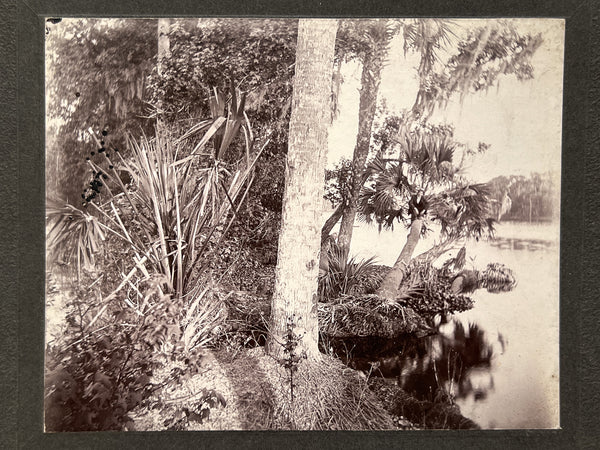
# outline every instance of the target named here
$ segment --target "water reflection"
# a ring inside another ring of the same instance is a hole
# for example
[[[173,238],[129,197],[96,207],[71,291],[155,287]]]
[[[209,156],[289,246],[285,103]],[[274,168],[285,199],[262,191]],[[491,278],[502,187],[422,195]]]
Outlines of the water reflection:
[[[345,346],[352,356],[350,363],[361,369],[392,378],[422,397],[435,395],[438,384],[435,371],[442,386],[448,387],[453,379],[453,391],[462,414],[478,423],[483,428],[517,429],[522,428],[555,428],[559,426],[559,285],[559,224],[530,224],[503,222],[498,227],[495,241],[467,241],[468,268],[481,268],[490,262],[501,262],[513,271],[518,283],[512,292],[492,293],[480,288],[472,294],[475,304],[474,308],[437,323],[441,334],[418,341],[382,343],[382,352],[373,352],[378,346],[371,341],[362,345],[346,342]],[[356,229],[353,241],[353,256],[369,257],[375,253],[383,264],[393,265],[404,241],[392,232],[377,233],[365,226]],[[425,251],[435,243],[422,239],[414,254]],[[416,379],[422,375],[427,380],[422,382]],[[451,375],[454,367],[459,375]]]
[[[537,251],[550,249],[556,245],[552,241],[539,239],[502,238],[496,238],[496,239],[489,241],[491,246],[503,250],[520,250]]]
[[[460,321],[449,316],[438,320],[438,334],[421,339],[409,338],[403,340],[359,339],[340,341],[333,343],[333,348],[351,367],[368,372],[372,375],[395,379],[401,388],[419,399],[432,401],[439,400],[441,395],[448,395],[454,399],[463,399],[470,396],[476,401],[484,400],[494,388],[494,379],[491,368],[496,347],[501,353],[505,351],[506,344],[502,335],[497,335],[497,342],[489,342],[485,332],[475,323],[471,323],[466,326]]]

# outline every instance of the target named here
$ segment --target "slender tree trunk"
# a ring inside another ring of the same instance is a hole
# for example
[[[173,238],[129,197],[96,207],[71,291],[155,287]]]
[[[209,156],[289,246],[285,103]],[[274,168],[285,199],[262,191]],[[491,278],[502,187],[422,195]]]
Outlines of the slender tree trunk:
[[[389,37],[378,43],[372,52],[364,57],[361,81],[359,108],[359,118],[357,140],[353,155],[353,172],[348,201],[344,209],[337,242],[342,246],[346,255],[348,256],[357,209],[358,197],[364,182],[364,172],[369,151],[373,123],[376,111],[378,92],[381,79],[381,73],[387,53],[387,48],[389,41]],[[386,26],[381,23],[375,26]]]
[[[163,72],[165,59],[169,59],[171,55],[170,48],[170,40],[168,35],[170,28],[170,19],[166,18],[158,19],[158,28],[157,32],[158,36],[157,69],[159,76],[161,76]],[[157,125],[156,123],[157,132],[163,134],[165,130],[164,119],[162,114],[163,104],[162,98],[159,98],[156,106],[157,110]]]
[[[300,19],[299,23],[292,109],[289,133],[286,178],[276,272],[275,288],[272,303],[271,329],[267,344],[268,353],[277,357],[282,357],[288,318],[295,323],[294,333],[303,336],[295,353],[304,351],[311,357],[318,357],[317,279],[318,275],[321,228],[321,209],[324,186],[325,152],[327,145],[331,88],[337,20]]]
[[[170,40],[168,35],[170,28],[170,19],[166,18],[158,19],[158,67],[157,67],[159,75],[162,74],[163,66],[163,60],[171,56],[170,49]]]
[[[448,239],[438,244],[426,251],[420,254],[411,260],[417,262],[426,261],[433,262],[445,253],[453,249],[455,249],[458,247],[453,247],[454,242],[455,244],[456,239]]]
[[[423,224],[423,219],[417,218],[412,223],[406,243],[392,269],[384,279],[381,284],[377,292],[377,295],[388,298],[392,298],[397,295],[398,289],[404,278],[406,266],[407,266],[411,259],[417,244],[418,244]]]
[[[333,228],[338,222],[343,215],[344,207],[341,203],[326,221],[321,230],[321,244],[323,245],[329,236]]]

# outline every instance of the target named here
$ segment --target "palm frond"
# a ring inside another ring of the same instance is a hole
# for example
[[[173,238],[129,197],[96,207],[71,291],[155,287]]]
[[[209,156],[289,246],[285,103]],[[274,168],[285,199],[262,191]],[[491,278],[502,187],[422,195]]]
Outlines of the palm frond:
[[[487,234],[491,235],[494,231],[494,221],[492,217],[492,205],[491,190],[487,184],[466,184],[433,197],[430,206],[431,217],[441,224],[443,234],[450,236],[473,237],[480,238]]]
[[[342,247],[335,242],[331,242],[326,256],[327,260],[327,270],[320,274],[319,279],[319,294],[322,299],[334,299],[343,295],[347,295],[352,293],[367,276],[372,272],[376,262],[374,257],[359,260],[354,257],[348,259]]]
[[[95,260],[94,256],[100,249],[105,238],[105,234],[97,218],[69,204],[60,204],[54,201],[48,201],[46,209],[46,219],[47,223],[46,244],[49,261],[56,261],[60,258],[66,259],[65,263],[69,263],[74,254],[77,262],[77,270],[79,275],[82,267],[90,269],[94,266]]]
[[[369,223],[374,220],[382,227],[388,228],[392,227],[395,220],[401,220],[406,214],[406,203],[412,192],[410,184],[404,173],[403,162],[393,161],[386,161],[376,157],[367,167],[368,181],[359,194],[358,203],[359,218]]]

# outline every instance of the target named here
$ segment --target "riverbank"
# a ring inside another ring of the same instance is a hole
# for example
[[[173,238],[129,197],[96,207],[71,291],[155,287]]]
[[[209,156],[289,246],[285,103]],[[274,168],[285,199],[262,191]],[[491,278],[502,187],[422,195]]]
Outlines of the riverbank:
[[[152,431],[171,430],[186,431],[231,430],[266,430],[291,429],[289,410],[281,407],[281,393],[285,391],[285,380],[282,384],[280,371],[272,359],[265,355],[262,347],[234,351],[223,349],[217,351],[207,350],[203,353],[200,372],[185,383],[175,388],[157,392],[149,404],[155,407],[139,407],[130,414],[132,421],[128,424],[127,431]],[[344,429],[361,430],[473,429],[479,428],[474,422],[460,414],[460,410],[450,399],[440,395],[432,402],[418,400],[393,384],[379,378],[368,378],[360,372],[345,367],[340,373],[341,377],[354,380],[358,387],[353,395],[330,398],[325,409],[336,412],[335,403],[347,406],[352,403],[356,409],[345,411],[347,423]],[[307,429],[337,429],[332,418],[318,417],[322,422],[314,424]],[[332,386],[320,385],[319,390],[325,391]],[[164,375],[167,371],[155,374],[157,379]],[[289,408],[289,403],[284,400],[283,404]],[[354,415],[347,415],[353,410]]]
[[[322,360],[314,362],[300,361],[298,374],[308,381],[306,392],[295,392],[295,401],[291,405],[288,374],[281,364],[265,354],[260,344],[264,342],[265,322],[269,315],[270,298],[221,286],[214,294],[227,302],[229,311],[211,346],[194,353],[191,358],[170,357],[160,351],[146,361],[153,367],[146,382],[137,377],[134,386],[124,385],[122,393],[127,404],[138,404],[119,419],[122,429],[141,431],[176,430],[250,430],[303,429],[399,430],[429,428],[464,428],[470,421],[460,415],[449,396],[440,396],[433,402],[418,400],[391,383],[373,382],[375,375],[371,370],[361,371],[346,366],[324,347]],[[349,333],[369,315],[363,311],[376,309],[377,296],[347,298],[347,303],[323,303],[319,311],[321,320],[348,328]],[[48,342],[60,346],[60,330],[65,324],[64,319],[67,306],[77,299],[75,292],[59,290],[66,285],[49,277],[49,303],[48,330],[53,339]],[[389,332],[422,333],[430,329],[409,306],[387,305],[397,312],[390,321],[401,323],[402,327],[390,327]],[[91,355],[105,354],[117,356],[118,349],[106,348],[103,340],[94,344],[99,350],[89,350]],[[342,313],[350,307],[355,308],[357,323],[348,322]],[[97,371],[93,385],[109,382]],[[370,330],[381,331],[383,327],[366,322]],[[73,369],[77,357],[75,353],[68,369]],[[55,413],[68,413],[70,406]],[[87,386],[86,378],[82,378],[82,387]],[[141,394],[141,387],[151,395]],[[101,407],[108,414],[113,410]],[[412,321],[413,314],[418,321]]]

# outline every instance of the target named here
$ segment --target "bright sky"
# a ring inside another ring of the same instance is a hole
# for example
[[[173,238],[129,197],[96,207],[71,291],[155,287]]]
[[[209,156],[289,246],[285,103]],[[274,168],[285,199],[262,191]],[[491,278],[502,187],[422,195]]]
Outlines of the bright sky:
[[[431,121],[454,124],[456,141],[472,144],[475,149],[479,141],[492,145],[484,155],[477,156],[467,167],[467,176],[474,181],[483,182],[500,175],[528,175],[532,172],[555,171],[557,178],[560,174],[562,107],[562,95],[564,36],[564,21],[560,19],[514,19],[518,29],[523,33],[536,34],[541,32],[544,41],[533,57],[534,79],[521,83],[513,77],[501,77],[498,89],[493,88],[486,92],[467,96],[461,106],[458,98],[453,98],[446,109],[435,113]],[[344,65],[342,72],[344,79],[340,93],[340,116],[330,128],[328,164],[329,168],[343,156],[351,159],[356,137],[358,122],[358,108],[361,67],[355,63]],[[418,56],[409,55],[404,59],[402,37],[393,41],[388,64],[383,72],[379,100],[385,99],[390,113],[411,107],[417,92],[416,68],[418,64]],[[456,19],[457,24],[466,25],[484,21]]]

